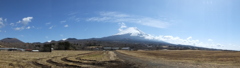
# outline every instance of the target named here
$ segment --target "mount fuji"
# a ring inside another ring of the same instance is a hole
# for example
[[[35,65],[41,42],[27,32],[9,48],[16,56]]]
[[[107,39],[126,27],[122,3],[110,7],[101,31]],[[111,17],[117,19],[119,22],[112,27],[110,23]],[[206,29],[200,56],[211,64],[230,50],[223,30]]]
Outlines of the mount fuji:
[[[165,44],[169,44],[169,45],[171,44],[160,40],[158,40],[148,39],[147,37],[151,35],[145,33],[141,31],[135,27],[131,27],[129,28],[128,28],[124,30],[120,30],[120,32],[114,35],[106,37],[100,38],[94,38],[95,40],[104,41],[120,42],[133,43],[146,43],[151,44],[149,43],[153,44],[152,43],[160,44],[158,43]]]

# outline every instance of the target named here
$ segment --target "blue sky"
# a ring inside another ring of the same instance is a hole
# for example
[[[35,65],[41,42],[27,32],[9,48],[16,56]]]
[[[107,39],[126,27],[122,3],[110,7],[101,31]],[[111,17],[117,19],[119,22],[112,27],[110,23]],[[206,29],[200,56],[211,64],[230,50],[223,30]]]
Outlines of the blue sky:
[[[105,0],[101,1],[95,0],[32,0],[0,0],[0,39],[7,38],[5,37],[17,38],[25,42],[45,42],[51,40],[58,40],[66,38],[72,37],[80,39],[93,38],[98,38],[117,34],[122,32],[127,31],[131,33],[136,28],[150,35],[145,38],[151,39],[155,39],[162,40],[173,43],[178,44],[186,44],[204,47],[216,48],[225,49],[240,50],[240,33],[239,29],[240,21],[240,7],[240,0],[147,0]]]

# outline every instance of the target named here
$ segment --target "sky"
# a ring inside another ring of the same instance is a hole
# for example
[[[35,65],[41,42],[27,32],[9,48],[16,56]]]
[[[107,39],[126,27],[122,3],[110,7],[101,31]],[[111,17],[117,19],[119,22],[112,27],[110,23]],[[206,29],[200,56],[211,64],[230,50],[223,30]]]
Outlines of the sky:
[[[25,42],[46,42],[50,40],[59,40],[67,38],[87,39],[90,38],[99,38],[118,34],[131,33],[135,33],[139,30],[147,34],[145,37],[147,39],[153,39],[160,40],[176,44],[184,44],[197,46],[204,47],[224,49],[235,50],[240,50],[240,33],[239,29],[240,21],[240,1],[238,0],[100,0],[102,1],[96,0],[0,0],[0,39],[7,38],[17,38]]]

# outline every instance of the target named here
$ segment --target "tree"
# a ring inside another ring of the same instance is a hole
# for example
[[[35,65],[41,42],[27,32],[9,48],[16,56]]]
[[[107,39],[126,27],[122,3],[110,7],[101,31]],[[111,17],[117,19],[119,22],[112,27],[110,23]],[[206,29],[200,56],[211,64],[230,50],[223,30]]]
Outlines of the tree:
[[[71,44],[67,41],[63,41],[65,42],[59,42],[57,48],[57,50],[70,50],[70,48]]]
[[[44,44],[41,50],[39,51],[42,52],[51,52],[51,47],[52,49],[51,44]]]

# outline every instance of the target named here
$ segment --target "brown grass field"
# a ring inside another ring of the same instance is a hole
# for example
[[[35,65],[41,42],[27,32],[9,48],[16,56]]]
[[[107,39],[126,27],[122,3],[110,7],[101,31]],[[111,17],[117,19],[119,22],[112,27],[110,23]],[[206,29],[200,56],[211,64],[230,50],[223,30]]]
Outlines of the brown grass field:
[[[33,64],[33,60],[34,61],[44,64],[48,64],[47,63],[46,61],[43,60],[51,59],[52,57],[65,56],[69,56],[73,55],[86,53],[90,53],[92,51],[54,51],[50,53],[51,52],[25,52],[9,51],[0,51],[0,68],[9,68],[24,67],[37,67],[37,66]]]
[[[120,62],[121,59],[117,58],[117,55],[112,51],[60,51],[56,50],[52,52],[27,52],[7,51],[0,51],[0,68],[79,68],[83,67],[90,68],[110,68],[114,67],[123,68],[127,68],[125,67],[119,67],[127,64],[129,64],[124,62]],[[116,52],[119,52],[128,55],[140,58],[141,59],[146,59],[150,61],[151,62],[157,61],[166,63],[167,62],[187,62],[186,64],[190,63],[207,64],[215,64],[224,66],[228,65],[229,66],[237,66],[237,68],[240,66],[240,52],[222,51],[208,51],[188,50],[172,50],[152,51],[124,51],[120,50]],[[213,68],[220,68],[218,67],[210,67]],[[205,67],[201,67],[199,68],[203,68]],[[169,64],[172,65],[172,63]],[[209,66],[204,66],[207,67]]]
[[[197,63],[214,64],[224,65],[235,66],[240,66],[240,52],[226,51],[208,51],[192,50],[163,50],[161,51],[118,51],[129,55],[130,55],[138,57],[147,58],[151,58],[163,60],[168,60],[178,62],[178,61],[183,62]]]
[[[69,51],[71,50],[63,51],[59,50],[55,50],[51,52],[26,52],[8,51],[0,51],[0,68],[111,68],[116,66],[118,67],[126,63],[116,60],[116,54],[111,51]]]

